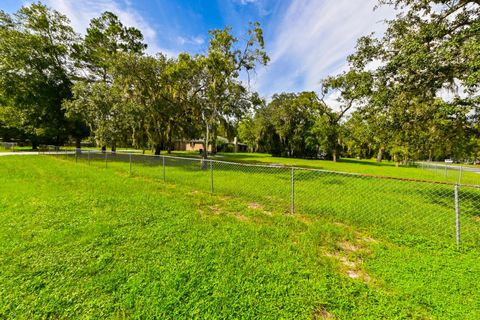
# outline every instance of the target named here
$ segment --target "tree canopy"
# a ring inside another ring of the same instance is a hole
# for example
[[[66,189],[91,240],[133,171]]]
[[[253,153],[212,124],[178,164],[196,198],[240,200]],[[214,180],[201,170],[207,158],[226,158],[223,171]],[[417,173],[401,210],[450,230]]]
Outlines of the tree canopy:
[[[329,158],[335,161],[341,157],[388,158],[401,163],[413,159],[440,159],[448,157],[467,160],[480,156],[479,141],[480,61],[480,2],[475,0],[379,0],[378,6],[394,6],[398,13],[394,19],[385,21],[387,28],[382,35],[369,34],[358,39],[356,49],[348,58],[348,67],[343,73],[320,79],[317,92],[282,92],[263,98],[249,86],[250,73],[269,63],[261,26],[252,22],[244,35],[236,36],[230,27],[210,31],[208,46],[204,53],[167,56],[160,52],[153,56],[145,53],[146,45],[140,30],[124,25],[114,13],[106,12],[92,19],[84,37],[76,34],[65,16],[39,3],[25,6],[12,15],[0,11],[0,134],[3,139],[30,140],[35,147],[39,143],[63,144],[74,139],[79,147],[81,139],[91,140],[101,147],[122,145],[145,149],[152,148],[157,155],[162,150],[172,151],[177,141],[202,140],[204,158],[210,145],[215,146],[219,133],[232,140],[235,136],[252,150],[293,157]]]

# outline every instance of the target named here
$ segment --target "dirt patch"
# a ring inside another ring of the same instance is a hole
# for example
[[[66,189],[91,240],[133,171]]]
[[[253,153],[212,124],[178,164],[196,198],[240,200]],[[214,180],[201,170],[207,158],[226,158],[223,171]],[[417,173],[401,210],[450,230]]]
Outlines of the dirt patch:
[[[352,261],[349,261],[345,256],[341,256],[340,261],[343,262],[341,263],[347,267],[354,268],[356,267],[356,263]]]
[[[359,277],[359,274],[353,270],[349,270],[348,269],[347,274],[350,278],[354,279]]]
[[[334,317],[324,308],[322,307],[315,310],[313,315],[313,319],[317,320],[324,319],[334,319]]]
[[[258,210],[265,214],[266,215],[271,216],[272,214],[272,213],[264,209],[264,206],[260,204],[255,202],[252,202],[248,204],[248,207],[249,209]]]
[[[237,214],[236,216],[235,214],[235,218],[236,218],[241,221],[245,222],[249,220],[249,218],[248,217],[241,214]]]
[[[218,205],[213,205],[208,207],[213,213],[218,215],[222,213],[222,211]]]
[[[336,260],[339,265],[339,271],[346,276],[352,279],[357,279],[367,283],[373,282],[371,278],[363,268],[363,262],[362,255],[368,255],[370,251],[366,244],[369,242],[375,242],[376,240],[369,238],[361,237],[358,242],[353,243],[349,241],[344,241],[337,243],[337,251],[333,252],[326,252],[324,255]]]
[[[253,209],[263,209],[263,206],[255,202],[252,202],[248,204],[248,208]]]
[[[353,244],[349,242],[345,241],[338,244],[341,249],[348,252],[358,252],[360,249],[360,247]]]

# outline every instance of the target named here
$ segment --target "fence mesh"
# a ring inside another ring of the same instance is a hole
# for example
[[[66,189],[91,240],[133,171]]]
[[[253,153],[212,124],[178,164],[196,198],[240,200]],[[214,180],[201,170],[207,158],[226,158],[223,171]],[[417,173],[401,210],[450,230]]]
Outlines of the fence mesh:
[[[419,162],[414,164],[417,168],[421,168],[427,172],[429,172],[432,178],[440,178],[446,181],[469,184],[480,185],[480,169],[472,165],[460,164],[444,164],[429,162]]]
[[[11,151],[14,151],[14,149],[17,145],[17,143],[9,142],[4,142],[0,141],[0,145],[3,149]]]
[[[133,153],[117,153],[83,150],[61,150],[55,149],[44,152],[53,156],[101,168],[121,170],[126,173],[145,176],[161,181],[189,186],[199,190],[248,199],[249,203],[278,208],[286,212],[320,215],[332,221],[352,225],[361,228],[378,237],[401,243],[432,246],[449,246],[459,242],[466,246],[480,246],[480,186],[444,182],[431,182],[394,178],[368,176],[359,174],[300,168],[244,164],[195,158],[145,155]]]

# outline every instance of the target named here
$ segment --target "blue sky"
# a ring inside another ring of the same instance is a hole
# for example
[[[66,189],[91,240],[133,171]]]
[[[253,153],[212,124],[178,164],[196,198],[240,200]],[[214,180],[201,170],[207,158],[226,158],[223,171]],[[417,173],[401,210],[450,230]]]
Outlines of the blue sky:
[[[117,14],[125,25],[134,26],[141,30],[149,47],[148,52],[152,54],[161,51],[172,56],[180,52],[200,53],[205,52],[208,46],[208,30],[228,26],[232,27],[235,35],[240,36],[244,33],[249,21],[259,21],[264,29],[266,48],[272,62],[266,67],[259,69],[251,80],[251,86],[267,98],[276,92],[286,92],[308,90],[318,91],[320,80],[329,75],[334,75],[346,69],[346,56],[353,52],[357,38],[372,32],[381,33],[385,27],[382,21],[395,15],[393,9],[386,7],[373,11],[378,0],[192,0],[43,0],[45,4],[67,15],[70,19],[75,30],[80,33],[84,33],[90,19],[98,16],[106,9]],[[0,9],[11,13],[30,1],[12,0],[1,0]]]

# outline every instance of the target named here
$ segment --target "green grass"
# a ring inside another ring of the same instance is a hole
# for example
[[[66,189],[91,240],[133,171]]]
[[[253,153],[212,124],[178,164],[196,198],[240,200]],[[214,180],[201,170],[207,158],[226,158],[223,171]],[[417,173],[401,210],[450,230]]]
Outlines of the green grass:
[[[350,175],[329,172],[295,169],[295,211],[316,215],[320,214],[333,221],[339,221],[362,228],[377,236],[397,243],[436,248],[440,246],[454,246],[456,234],[455,217],[454,186],[449,184],[439,184]],[[242,165],[233,163],[213,162],[213,176],[210,165],[203,171],[198,159],[185,159],[165,158],[165,181],[186,185],[205,192],[211,191],[213,177],[214,191],[224,195],[241,197],[287,213],[291,211],[291,167],[268,168]],[[476,247],[480,246],[480,189],[461,186],[459,190],[461,235],[462,245]],[[134,175],[156,179],[164,181],[162,157],[145,156],[132,158],[132,171]],[[128,173],[129,167],[127,155],[119,155],[112,157],[108,155],[108,167]],[[100,168],[105,167],[104,156],[100,154],[91,154],[91,165]],[[86,163],[85,155],[78,161]]]
[[[401,166],[397,167],[394,162],[386,161],[379,163],[372,159],[366,160],[343,158],[336,162],[325,160],[301,159],[294,158],[274,157],[268,154],[254,153],[220,153],[218,159],[224,161],[230,161],[244,163],[271,164],[277,164],[301,167],[345,172],[367,174],[372,175],[415,179],[441,181],[457,182],[459,178],[459,171],[448,170],[446,173],[443,169],[433,170],[426,170],[412,166]],[[472,172],[462,172],[462,183],[473,184],[480,184],[480,175]]]
[[[337,162],[326,160],[304,159],[295,158],[275,157],[268,154],[260,153],[220,153],[211,159],[224,161],[253,164],[272,164],[325,170],[363,174],[368,175],[393,177],[411,179],[437,181],[454,183],[459,182],[465,184],[480,185],[480,174],[472,172],[463,171],[460,180],[460,171],[450,169],[446,171],[441,168],[433,169],[435,168],[423,169],[419,167],[402,165],[397,167],[395,163],[391,161],[385,161],[378,163],[372,159],[362,159],[342,158]],[[170,155],[163,151],[161,155],[168,155],[182,157],[197,158],[201,158],[200,153],[193,151],[173,151]],[[117,148],[121,150],[135,151],[136,154],[142,154],[142,150],[130,148]],[[82,147],[83,150],[92,150],[99,151],[99,148]],[[144,150],[144,155],[153,155],[152,150]],[[67,150],[74,151],[75,147],[62,147],[62,150]],[[23,149],[18,151],[31,151],[31,147],[23,147]],[[479,168],[478,166],[472,165],[461,165],[465,167],[470,167]],[[442,163],[434,163],[432,164],[442,165]],[[456,164],[452,166],[460,166]]]
[[[196,175],[198,180],[181,180],[170,162],[168,183],[163,183],[162,170],[157,166],[134,166],[134,174],[130,177],[126,163],[109,163],[105,170],[100,161],[73,163],[58,157],[2,157],[0,165],[0,318],[215,318],[318,318],[330,316],[338,318],[416,318],[477,319],[480,315],[480,276],[479,251],[475,249],[437,248],[405,245],[326,214],[285,214],[283,204],[257,202],[240,193],[235,197],[226,196],[222,188],[212,195],[202,183],[209,180]]]

